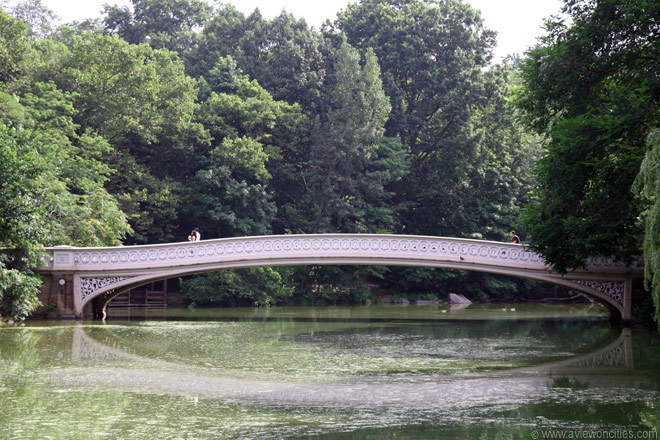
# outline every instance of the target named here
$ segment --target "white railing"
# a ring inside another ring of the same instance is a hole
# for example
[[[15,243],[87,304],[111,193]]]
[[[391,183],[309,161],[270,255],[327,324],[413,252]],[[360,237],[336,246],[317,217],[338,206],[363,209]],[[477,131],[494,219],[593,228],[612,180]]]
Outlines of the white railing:
[[[223,261],[261,259],[275,260],[342,257],[372,260],[394,258],[398,259],[451,260],[468,263],[479,263],[507,267],[520,267],[545,270],[549,269],[542,257],[519,244],[455,238],[419,236],[372,234],[320,234],[316,235],[296,235],[262,236],[218,239],[195,242],[185,242],[153,245],[85,248],[61,246],[47,249],[50,255],[47,267],[41,267],[45,271],[64,270],[87,271],[101,270],[142,269],[194,265]],[[614,272],[632,269],[622,264],[603,258],[594,258],[589,261],[587,270]]]

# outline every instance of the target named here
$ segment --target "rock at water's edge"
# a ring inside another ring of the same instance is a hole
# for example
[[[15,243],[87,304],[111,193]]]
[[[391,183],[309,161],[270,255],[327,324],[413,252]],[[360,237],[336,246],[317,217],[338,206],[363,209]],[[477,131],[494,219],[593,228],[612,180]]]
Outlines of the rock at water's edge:
[[[452,304],[471,304],[472,302],[464,296],[459,294],[451,293],[449,295],[449,303]]]

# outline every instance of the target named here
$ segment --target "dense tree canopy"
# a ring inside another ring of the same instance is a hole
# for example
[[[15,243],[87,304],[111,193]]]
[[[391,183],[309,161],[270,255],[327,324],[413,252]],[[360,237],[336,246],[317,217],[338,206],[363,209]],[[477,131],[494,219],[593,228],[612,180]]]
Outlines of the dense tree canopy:
[[[0,80],[3,84],[2,90],[5,82],[16,79],[20,73],[21,61],[29,46],[29,42],[26,37],[28,26],[21,21],[0,10],[0,45],[2,49],[0,52]]]
[[[215,62],[219,57],[232,56],[240,69],[270,92],[275,99],[300,104],[305,110],[314,110],[323,96],[322,89],[326,74],[324,51],[325,44],[321,35],[313,30],[302,20],[298,20],[290,14],[284,13],[270,21],[265,20],[257,10],[247,17],[228,3],[218,9],[204,28],[197,50],[193,51],[188,59],[188,71],[194,76],[204,76],[212,69]]]
[[[136,44],[147,42],[155,49],[165,48],[174,51],[183,56],[195,47],[198,38],[197,31],[201,29],[211,13],[212,9],[207,2],[199,0],[131,0],[132,8],[106,5],[104,9],[105,15],[103,22],[106,32],[116,34],[129,43]]]
[[[533,247],[560,271],[582,266],[590,255],[604,255],[626,261],[638,254],[644,240],[647,276],[656,304],[656,318],[660,318],[660,284],[658,280],[658,213],[657,132],[660,119],[660,81],[658,77],[660,54],[660,4],[654,1],[620,0],[583,1],[567,0],[563,9],[564,18],[547,21],[547,34],[521,65],[521,84],[516,102],[528,124],[545,138],[545,154],[536,167],[538,184],[534,196],[536,202],[528,207],[525,216]],[[646,218],[646,234],[642,231]]]
[[[490,233],[485,233],[483,221],[472,221],[475,202],[471,198],[484,199],[473,187],[475,176],[489,174],[492,179],[508,179],[513,175],[494,177],[499,173],[496,165],[480,155],[496,146],[505,156],[520,148],[515,136],[507,142],[507,134],[502,134],[496,143],[485,146],[493,126],[485,123],[490,111],[507,112],[504,102],[508,90],[498,90],[506,81],[505,75],[485,74],[483,70],[488,64],[494,43],[494,33],[483,28],[479,14],[468,5],[459,1],[367,0],[347,7],[335,24],[334,32],[345,34],[349,42],[359,48],[371,48],[377,57],[383,73],[384,89],[391,102],[392,110],[386,125],[386,134],[391,137],[399,137],[409,152],[411,159],[411,169],[402,180],[393,184],[399,208],[398,228],[401,232],[447,235],[480,235],[498,239],[509,225],[489,225]],[[510,193],[503,192],[506,206],[515,196],[515,182]],[[506,126],[497,125],[498,129],[507,130]],[[497,161],[502,159],[502,155],[494,155]]]
[[[521,189],[525,184],[524,166],[536,156],[530,152],[531,145],[523,141],[520,127],[515,123],[513,111],[507,101],[510,93],[510,72],[508,68],[494,67],[487,70],[495,40],[495,34],[485,28],[477,11],[461,1],[369,0],[349,5],[332,27],[325,31],[331,35],[344,35],[350,43],[363,50],[368,48],[374,51],[382,71],[383,87],[392,107],[384,135],[400,140],[408,156],[408,168],[400,179],[393,180],[386,188],[393,194],[390,204],[395,220],[393,230],[402,233],[496,239],[503,239],[516,220]],[[413,285],[433,291],[451,280],[457,284],[470,285],[469,289],[479,291],[478,285],[488,285],[483,275],[450,273],[438,271],[395,269],[391,281],[401,287],[401,278],[419,280]]]
[[[531,205],[526,214],[526,223],[532,236],[532,243],[558,270],[581,266],[589,255],[605,255],[625,259],[639,252],[642,238],[640,216],[644,205],[631,189],[645,154],[648,134],[657,124],[660,99],[660,82],[657,75],[660,52],[660,6],[657,2],[608,0],[604,1],[567,1],[563,11],[571,20],[548,21],[547,35],[522,63],[522,85],[516,101],[530,125],[546,138],[546,153],[539,163],[537,177],[539,184],[535,196],[538,203]]]
[[[383,190],[369,170],[376,155],[376,147],[384,132],[383,127],[390,109],[387,99],[382,89],[378,66],[373,52],[367,51],[364,67],[360,66],[360,53],[344,42],[335,53],[332,82],[329,91],[328,108],[324,115],[316,120],[313,129],[314,133],[310,153],[310,167],[307,171],[308,193],[311,207],[309,232],[366,231],[370,230],[368,223],[378,223],[378,219],[370,218],[377,212],[369,209],[366,202],[369,197],[383,197]]]
[[[0,15],[0,104],[8,156],[23,160],[38,176],[25,187],[26,216],[35,216],[33,243],[87,245],[182,241],[193,227],[200,227],[203,238],[275,233],[352,232],[409,233],[504,239],[529,195],[531,164],[537,156],[535,138],[523,131],[509,102],[516,74],[514,64],[489,65],[496,35],[485,28],[478,12],[459,0],[365,0],[351,5],[334,21],[317,30],[285,11],[269,21],[256,11],[246,16],[229,4],[210,6],[202,0],[132,0],[132,7],[106,6],[103,19],[61,25],[51,31],[42,20],[49,12],[36,0],[30,0],[18,8],[27,25],[5,12]],[[347,302],[365,299],[371,283],[436,295],[460,283],[471,295],[485,297],[517,288],[515,283],[481,275],[427,270],[339,267],[247,271],[185,279],[185,291],[200,303],[266,303],[286,300]],[[222,286],[217,296],[208,287],[215,284]],[[269,282],[275,290],[258,290]]]

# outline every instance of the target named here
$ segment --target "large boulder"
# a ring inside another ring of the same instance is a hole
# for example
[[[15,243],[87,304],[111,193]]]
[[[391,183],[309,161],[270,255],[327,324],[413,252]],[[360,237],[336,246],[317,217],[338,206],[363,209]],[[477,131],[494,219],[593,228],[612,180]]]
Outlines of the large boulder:
[[[449,296],[449,303],[452,304],[471,304],[472,302],[464,296],[459,294],[454,293],[450,293]]]
[[[409,300],[405,298],[399,298],[395,300],[394,299],[393,303],[398,304],[404,306],[406,306],[410,304]]]

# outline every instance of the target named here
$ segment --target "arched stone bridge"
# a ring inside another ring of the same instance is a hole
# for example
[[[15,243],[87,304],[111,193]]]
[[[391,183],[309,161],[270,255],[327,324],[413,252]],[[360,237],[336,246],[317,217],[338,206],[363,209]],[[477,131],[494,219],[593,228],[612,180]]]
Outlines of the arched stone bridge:
[[[466,239],[424,236],[371,234],[317,234],[300,235],[260,236],[153,245],[91,248],[62,246],[48,248],[46,263],[38,269],[45,278],[41,299],[44,304],[57,304],[52,314],[59,317],[82,318],[101,313],[113,297],[127,290],[152,282],[196,273],[257,266],[300,265],[380,265],[434,267],[480,271],[540,280],[583,292],[606,305],[615,319],[630,319],[631,313],[632,280],[643,276],[643,265],[628,266],[602,258],[590,258],[586,267],[563,275],[553,272],[541,256],[518,244]]]

